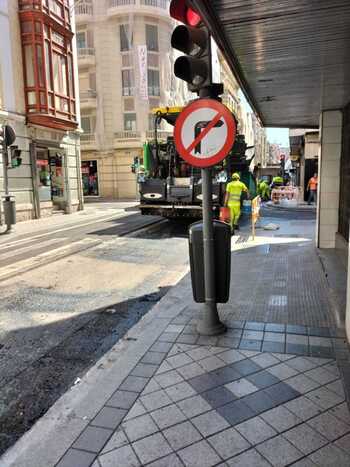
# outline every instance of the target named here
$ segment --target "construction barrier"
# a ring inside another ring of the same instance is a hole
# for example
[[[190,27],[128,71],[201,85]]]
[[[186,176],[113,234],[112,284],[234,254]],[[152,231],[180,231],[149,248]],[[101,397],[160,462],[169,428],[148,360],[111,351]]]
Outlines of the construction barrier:
[[[300,192],[299,187],[287,186],[281,186],[283,187],[273,188],[271,194],[271,199],[274,204],[279,204],[282,200],[286,199],[287,200],[295,200],[298,204],[300,197]]]
[[[253,241],[255,238],[255,225],[258,220],[260,216],[260,212],[261,200],[260,196],[256,196],[251,202],[251,213],[252,231],[252,235]]]

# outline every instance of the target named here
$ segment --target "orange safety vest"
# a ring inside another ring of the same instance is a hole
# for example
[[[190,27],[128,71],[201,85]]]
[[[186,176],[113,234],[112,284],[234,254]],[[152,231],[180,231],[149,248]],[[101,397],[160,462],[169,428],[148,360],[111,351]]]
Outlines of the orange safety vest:
[[[309,189],[313,191],[316,191],[317,189],[318,179],[317,179],[314,177],[312,177],[309,181]]]

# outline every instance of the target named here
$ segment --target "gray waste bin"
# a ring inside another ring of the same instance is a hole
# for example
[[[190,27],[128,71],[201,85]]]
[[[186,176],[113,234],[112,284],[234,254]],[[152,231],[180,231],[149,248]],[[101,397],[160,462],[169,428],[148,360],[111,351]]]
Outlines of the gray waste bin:
[[[16,224],[16,213],[15,198],[12,196],[4,196],[3,199],[3,208],[4,214],[5,224],[10,225],[12,225]]]
[[[230,227],[226,224],[220,221],[214,220],[215,267],[216,289],[216,303],[226,303],[229,298],[230,279],[231,257],[231,234]],[[189,231],[189,240],[190,260],[193,296],[196,303],[205,303],[204,273],[203,231],[203,222],[199,221],[191,225]]]

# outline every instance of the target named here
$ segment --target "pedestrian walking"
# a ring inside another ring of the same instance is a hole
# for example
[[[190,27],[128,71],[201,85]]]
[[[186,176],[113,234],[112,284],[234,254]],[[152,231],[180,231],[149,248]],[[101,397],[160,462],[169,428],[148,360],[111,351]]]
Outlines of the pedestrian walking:
[[[240,181],[240,177],[238,173],[234,173],[232,176],[232,181],[227,184],[226,189],[225,202],[225,206],[228,206],[230,210],[230,221],[231,231],[233,234],[234,229],[238,229],[238,222],[240,217],[241,211],[241,198],[242,192],[246,192],[249,195],[248,189],[244,183]]]
[[[317,192],[318,180],[318,176],[316,172],[310,179],[307,186],[307,190],[309,191],[308,204],[309,205],[313,202],[317,203]]]

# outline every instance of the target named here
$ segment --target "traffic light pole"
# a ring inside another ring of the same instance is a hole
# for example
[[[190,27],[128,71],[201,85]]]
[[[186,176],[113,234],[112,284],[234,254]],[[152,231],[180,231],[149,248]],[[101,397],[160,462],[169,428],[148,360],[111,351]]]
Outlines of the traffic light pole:
[[[204,262],[204,272],[205,300],[204,309],[201,318],[198,323],[197,329],[200,334],[207,335],[215,335],[223,333],[226,329],[225,325],[220,321],[218,313],[216,301],[215,278],[215,253],[213,219],[212,186],[212,173],[211,168],[201,168],[202,184],[203,234]]]

